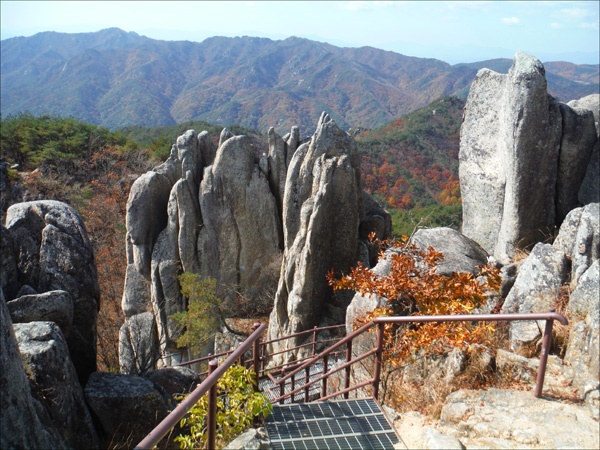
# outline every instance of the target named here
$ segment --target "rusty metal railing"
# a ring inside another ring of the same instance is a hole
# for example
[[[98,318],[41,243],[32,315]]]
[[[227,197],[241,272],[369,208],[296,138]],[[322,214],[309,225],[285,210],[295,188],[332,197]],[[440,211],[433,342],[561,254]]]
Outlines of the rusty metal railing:
[[[267,324],[255,324],[255,330],[237,349],[233,351],[221,365],[217,367],[217,361],[213,360],[209,362],[209,372],[207,378],[193,391],[164,419],[141,441],[137,444],[136,449],[152,449],[187,413],[198,401],[203,395],[209,392],[209,398],[207,420],[208,425],[207,430],[207,447],[211,449],[215,448],[216,406],[216,383],[223,376],[227,369],[240,359],[248,349],[252,347],[254,356],[253,361],[256,373],[258,373],[260,361],[258,357],[259,349],[259,341],[261,333],[265,330]]]
[[[384,325],[392,323],[455,322],[459,321],[472,322],[502,322],[541,320],[546,322],[534,394],[537,398],[541,397],[548,356],[551,346],[553,323],[555,319],[564,325],[569,324],[566,318],[552,309],[546,313],[453,315],[439,316],[409,316],[379,317],[361,327],[311,359],[298,365],[279,379],[271,377],[272,382],[276,385],[273,390],[278,391],[279,395],[272,391],[275,402],[284,403],[287,398],[292,398],[303,391],[307,402],[310,386],[322,382],[321,397],[317,400],[325,400],[343,395],[346,399],[351,391],[371,385],[374,398],[378,399],[381,374],[383,347],[383,337]],[[351,366],[371,356],[375,357],[374,373],[372,378],[351,386],[350,379]],[[375,326],[377,326],[377,334],[375,348],[355,357],[352,356],[352,341],[358,336]],[[296,375],[314,365],[322,359],[323,369],[320,376],[296,387]],[[332,374],[345,370],[343,388],[327,395],[327,380]],[[337,349],[346,345],[346,357],[344,363],[328,371],[328,358]],[[286,383],[291,385],[290,391],[286,393],[284,387]]]
[[[320,331],[344,327],[344,325],[321,328],[316,328],[274,340],[261,342],[260,336],[266,328],[265,324],[255,324],[253,333],[233,351],[185,362],[177,365],[186,365],[210,360],[206,379],[136,446],[136,449],[149,449],[154,447],[183,417],[189,410],[205,393],[209,392],[208,431],[208,448],[214,448],[216,408],[216,383],[229,367],[236,362],[253,366],[258,379],[265,376],[273,382],[276,393],[271,389],[273,401],[282,403],[289,398],[293,401],[296,395],[304,393],[305,401],[309,401],[310,386],[322,383],[318,400],[325,400],[339,396],[349,397],[349,392],[372,385],[373,398],[378,399],[383,353],[384,325],[394,323],[457,322],[503,322],[541,320],[546,321],[534,394],[537,398],[541,397],[548,356],[551,347],[553,322],[557,320],[564,325],[568,324],[567,319],[553,309],[545,313],[513,314],[481,314],[467,315],[378,317],[342,338],[324,339],[321,344],[333,342],[331,346],[311,357],[265,369],[265,360],[277,354],[294,351],[311,345],[313,355],[317,349],[317,335]],[[351,366],[373,356],[375,360],[373,377],[354,385],[350,385]],[[377,326],[376,347],[353,357],[352,345],[353,339]],[[308,336],[313,333],[311,340],[291,349],[268,355],[266,351],[268,345],[273,342],[300,336]],[[332,375],[344,370],[344,384],[342,389],[329,394],[327,381]],[[344,362],[329,368],[330,357],[344,353]],[[311,381],[308,376],[310,367],[320,362],[322,368]],[[304,383],[296,387],[296,375],[303,371],[306,373]],[[226,355],[227,359],[219,367],[214,357]],[[252,346],[252,358],[244,360],[244,355]],[[290,392],[285,392],[286,383],[290,385]],[[280,378],[275,377],[276,372],[282,374]]]

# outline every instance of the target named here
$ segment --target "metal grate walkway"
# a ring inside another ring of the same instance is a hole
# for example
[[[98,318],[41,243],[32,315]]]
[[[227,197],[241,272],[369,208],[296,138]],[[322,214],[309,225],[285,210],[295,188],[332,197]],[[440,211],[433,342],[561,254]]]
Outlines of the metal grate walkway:
[[[393,428],[377,403],[373,398],[363,399],[318,402],[297,404],[274,405],[273,411],[265,420],[266,429],[270,439],[272,450],[343,449],[355,450],[364,449],[394,449],[399,440]]]

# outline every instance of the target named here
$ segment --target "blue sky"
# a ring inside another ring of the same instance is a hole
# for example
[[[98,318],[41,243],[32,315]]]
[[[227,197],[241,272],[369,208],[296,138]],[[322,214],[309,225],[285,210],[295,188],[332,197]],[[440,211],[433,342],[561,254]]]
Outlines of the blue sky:
[[[212,36],[255,36],[279,39],[297,36],[345,47],[371,46],[407,55],[440,59],[450,63],[471,62],[501,57],[512,58],[517,50],[526,51],[544,62],[560,60],[584,64],[598,64],[600,48],[599,15],[600,1],[440,1],[436,2],[380,1],[340,1],[328,2],[306,1],[241,1],[129,2],[125,1],[95,2],[91,1],[43,2],[1,1],[1,39],[19,36],[30,36],[41,31],[76,32],[91,32],[110,27],[117,27],[156,39],[200,41]]]

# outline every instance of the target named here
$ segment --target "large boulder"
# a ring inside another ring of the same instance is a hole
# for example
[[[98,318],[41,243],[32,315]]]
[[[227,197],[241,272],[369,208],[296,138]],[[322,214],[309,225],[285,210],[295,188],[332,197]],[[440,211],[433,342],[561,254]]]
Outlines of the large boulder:
[[[559,225],[571,210],[579,206],[578,195],[588,168],[593,149],[598,139],[594,122],[594,116],[590,110],[571,107],[561,103],[560,108],[562,119],[562,137],[559,156],[556,199],[556,221]]]
[[[68,348],[64,337],[59,327],[53,322],[32,322],[13,325],[18,343],[22,361],[25,366],[32,385],[34,395],[43,404],[56,428],[72,448],[98,448],[98,437],[84,399],[83,390],[79,383],[75,369],[71,361]]]
[[[73,300],[67,291],[56,290],[58,291],[51,291],[40,294],[26,295],[19,297],[14,300],[7,302],[7,306],[10,312],[13,323],[24,323],[38,321],[48,321],[55,322],[60,328],[65,337],[69,336],[73,322],[74,306]]]
[[[21,356],[11,320],[1,289],[0,292],[0,368],[0,402],[2,406],[0,410],[0,448],[29,448],[52,449],[66,448],[70,446],[58,432],[41,403],[32,396],[30,384],[21,360]]]
[[[88,375],[96,370],[96,319],[99,306],[99,288],[93,250],[82,220],[72,207],[60,202],[47,200],[15,204],[7,210],[6,227],[13,235],[19,273],[20,285],[30,285],[39,293],[58,290],[66,291],[71,297],[74,303],[73,324],[67,340],[71,356],[81,382],[84,383]]]
[[[166,225],[167,221],[166,210],[172,183],[166,176],[153,171],[149,171],[137,179],[131,187],[127,204],[126,222],[127,232],[127,246],[128,264],[134,264],[137,271],[148,279],[150,278],[151,253],[159,234]]]
[[[581,277],[576,289],[570,294],[569,309],[571,320],[571,330],[564,360],[572,367],[576,385],[579,389],[580,396],[590,403],[597,411],[600,404],[600,398],[598,391],[598,384],[600,377],[600,364],[599,360],[600,338],[600,260],[596,260]],[[595,390],[595,399],[591,394]]]
[[[151,381],[140,376],[96,372],[90,376],[89,380],[84,390],[86,400],[100,427],[101,448],[132,448],[138,443],[161,421],[166,417],[172,407],[171,400],[155,387]]]
[[[420,229],[412,236],[411,241],[421,249],[425,251],[430,247],[443,254],[443,258],[435,269],[437,273],[443,275],[450,275],[454,272],[460,272],[477,274],[479,272],[478,267],[488,264],[488,254],[478,243],[462,234],[458,231],[450,228],[440,227],[441,228]]]
[[[555,221],[555,192],[561,133],[561,116],[558,102],[548,96],[544,67],[538,60],[522,52],[517,52],[512,66],[506,76],[481,68],[472,84],[464,112],[459,157],[459,172],[463,205],[463,233],[477,242],[489,253],[502,263],[508,263],[518,249],[529,246],[544,239],[545,234],[553,230]]]
[[[341,130],[327,114],[323,113],[319,121],[317,129],[308,146],[302,145],[296,150],[288,169],[283,205],[284,241],[285,249],[274,307],[270,317],[269,337],[274,338],[303,331],[316,325],[322,320],[326,305],[333,300],[333,293],[326,280],[326,275],[331,269],[338,275],[349,270],[358,260],[359,234],[359,224],[364,217],[360,179],[360,161],[355,142],[348,134]],[[282,345],[298,345],[293,339],[285,341]]]
[[[119,360],[121,373],[126,374],[142,374],[156,368],[159,357],[159,351],[158,335],[156,325],[155,318],[152,312],[145,312],[127,318],[120,330],[119,335]]]
[[[12,233],[0,224],[0,288],[4,293],[4,295],[7,300],[11,300],[15,298],[19,289],[18,272],[15,248]]]
[[[569,263],[565,253],[549,244],[538,243],[524,262],[521,267],[514,284],[502,307],[502,313],[516,313],[547,312],[559,295],[564,282],[568,279]],[[541,338],[544,327],[544,321],[512,321],[509,327],[510,346],[513,351],[521,348],[525,348],[534,343]]]
[[[594,262],[600,258],[600,203],[592,203],[582,207],[571,210],[562,224],[559,232],[553,244],[555,248],[563,252],[571,259],[572,263],[571,286],[574,288],[577,284],[580,277]]]

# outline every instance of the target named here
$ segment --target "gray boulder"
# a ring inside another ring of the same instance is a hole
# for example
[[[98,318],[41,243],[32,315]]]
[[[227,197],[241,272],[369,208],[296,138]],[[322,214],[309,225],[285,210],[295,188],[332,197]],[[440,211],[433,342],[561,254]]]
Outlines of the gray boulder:
[[[73,322],[74,308],[73,300],[68,292],[58,290],[32,295],[26,295],[6,303],[10,312],[13,323],[24,323],[38,321],[48,321],[55,322],[60,328],[65,337],[69,336]]]
[[[463,206],[463,233],[477,242],[501,263],[508,263],[517,249],[529,246],[544,239],[544,233],[554,228],[555,212],[554,202],[561,131],[561,117],[558,103],[548,96],[544,68],[538,60],[522,52],[517,52],[512,66],[506,76],[484,69],[479,71],[472,85],[464,111],[459,158],[459,173]]]
[[[151,281],[145,277],[139,272],[134,264],[128,264],[126,270],[121,306],[125,317],[129,317],[151,310],[152,305],[151,300]]]
[[[202,131],[198,136],[198,146],[200,151],[203,167],[207,167],[213,164],[216,153],[216,148],[213,143],[207,131]],[[200,177],[202,176],[202,172],[199,173]]]
[[[572,263],[571,286],[575,288],[581,275],[592,265],[592,263],[600,258],[600,203],[593,203],[582,207],[574,209],[567,215],[553,244],[555,248],[563,252],[571,259]]]
[[[300,146],[292,158],[287,176],[283,207],[284,237],[285,248],[280,277],[273,310],[270,317],[269,338],[273,338],[302,331],[317,325],[322,319],[327,304],[333,300],[332,292],[326,281],[326,275],[331,269],[338,275],[349,270],[358,260],[359,224],[364,217],[360,179],[360,162],[355,143],[351,136],[341,130],[327,114],[323,113],[308,147]],[[294,346],[298,343],[286,340],[285,344]]]
[[[561,223],[569,212],[578,206],[578,195],[583,180],[588,169],[592,150],[598,139],[594,122],[594,116],[590,110],[571,107],[561,103],[560,108],[562,119],[562,137],[559,156],[556,199],[556,222]]]
[[[194,190],[195,192],[200,180],[200,173],[203,167],[201,150],[200,152],[198,139],[195,130],[188,130],[182,135],[178,137],[176,143],[178,154],[178,158],[181,162],[181,177],[194,186]]]
[[[154,385],[151,381],[139,376],[96,372],[90,376],[89,380],[84,390],[86,400],[100,427],[101,433],[101,448],[107,448],[110,444],[110,448],[132,448],[144,438],[170,411],[170,399],[166,398]]]
[[[586,272],[581,276],[578,286],[571,294],[569,302],[569,310],[571,314],[572,327],[569,338],[565,360],[573,367],[576,380],[581,390],[586,390],[585,386],[591,381],[591,385],[597,388],[600,371],[599,355],[600,341],[600,275],[599,271],[600,261],[596,260]],[[586,392],[580,392],[582,397],[586,399]],[[600,405],[596,404],[596,408]]]
[[[592,94],[585,97],[575,100],[570,101],[566,104],[572,108],[577,108],[589,110],[591,111],[594,117],[596,130],[597,133],[600,137],[600,94]]]
[[[142,374],[150,370],[155,369],[159,358],[158,351],[159,347],[157,330],[154,316],[152,312],[145,312],[129,317],[121,327],[119,335],[119,360],[121,373],[126,374]]]
[[[149,171],[137,179],[131,187],[127,204],[126,222],[127,232],[127,246],[128,264],[134,264],[138,272],[149,279],[150,275],[151,257],[152,249],[159,234],[166,225],[167,221],[166,213],[168,200],[172,185],[171,181],[165,176],[153,171]]]
[[[171,396],[174,397],[187,394],[194,390],[197,386],[202,381],[196,372],[187,367],[178,366],[180,367],[169,367],[156,370],[152,370],[145,373],[141,376],[153,382],[155,386],[158,386]]]
[[[276,282],[279,271],[281,232],[281,226],[275,198],[270,190],[268,180],[258,165],[250,139],[245,136],[235,136],[227,139],[218,149],[214,164],[205,170],[199,193],[199,199],[203,222],[198,239],[198,252],[200,256],[200,274],[217,279],[220,289],[220,293],[228,303],[235,297],[237,291],[252,296],[272,287]]]
[[[196,247],[201,221],[200,211],[193,180],[180,179],[172,188],[167,210],[168,218],[167,225],[158,237],[152,253],[151,276],[151,297],[157,325],[162,352],[176,349],[175,341],[179,337],[181,330],[173,320],[169,318],[172,314],[186,310],[185,300],[181,297],[178,275],[183,271],[198,273],[200,269]]]
[[[12,233],[0,224],[0,288],[4,293],[5,299],[10,300],[15,299],[19,289],[17,262]]]
[[[269,181],[271,189],[277,201],[278,211],[282,211],[282,204],[285,188],[288,161],[287,156],[287,144],[275,131],[273,127],[268,130],[269,152],[268,156],[269,176]]]
[[[597,203],[600,202],[600,140],[598,140],[593,148],[587,169],[578,194],[578,199],[581,204]]]
[[[15,204],[7,210],[6,228],[13,233],[21,284],[28,284],[41,293],[50,291],[61,290],[69,293],[74,302],[73,325],[67,339],[72,359],[81,382],[85,382],[88,375],[96,370],[96,319],[99,306],[99,289],[93,251],[82,220],[72,207],[63,203],[49,200]]]
[[[25,366],[33,388],[33,393],[44,406],[57,429],[72,448],[98,448],[98,437],[94,428],[91,416],[86,406],[82,389],[77,378],[77,374],[69,356],[69,351],[63,335],[58,326],[52,322],[32,322],[13,325],[18,343],[22,361]]]
[[[437,251],[443,253],[444,257],[437,266],[436,273],[443,275],[450,275],[455,272],[460,272],[477,274],[479,272],[478,267],[486,265],[488,256],[486,252],[478,243],[462,234],[458,231],[450,228],[440,227],[441,228],[423,229],[419,229],[412,237],[411,242],[423,250],[433,247]]]
[[[503,305],[502,313],[516,313],[547,312],[559,294],[559,290],[567,279],[569,266],[566,254],[549,244],[538,243],[523,263],[514,284]],[[513,351],[534,343],[541,337],[544,326],[544,321],[515,321],[510,323],[509,330],[510,347]]]
[[[32,396],[30,384],[21,360],[21,356],[11,320],[1,289],[0,291],[0,368],[0,402],[2,406],[0,410],[0,448],[68,448],[69,444],[60,435],[51,421],[47,413],[39,401]]]

